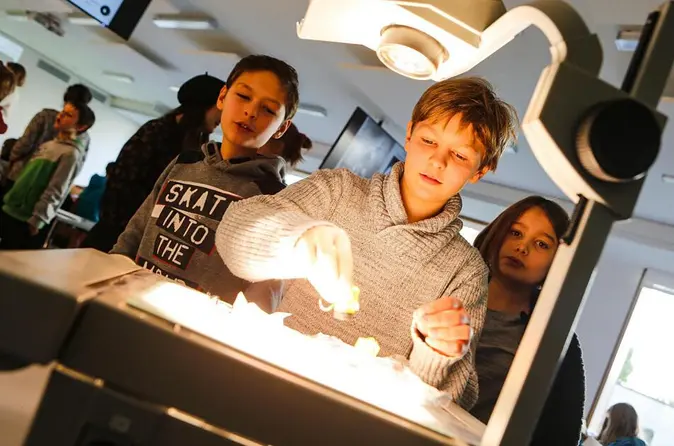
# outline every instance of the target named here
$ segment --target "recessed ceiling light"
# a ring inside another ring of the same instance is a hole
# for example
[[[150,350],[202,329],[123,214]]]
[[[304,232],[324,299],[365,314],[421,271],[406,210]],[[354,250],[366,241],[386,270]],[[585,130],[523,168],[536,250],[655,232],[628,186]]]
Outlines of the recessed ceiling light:
[[[90,16],[78,14],[69,14],[67,17],[69,23],[74,25],[85,26],[102,26],[100,22]]]
[[[298,108],[297,113],[318,117],[322,118],[327,117],[327,110],[323,107],[315,105],[307,104],[300,104]]]
[[[153,19],[154,24],[158,27],[168,29],[197,30],[209,30],[217,28],[217,22],[212,17],[204,16],[199,17],[193,16],[188,16],[177,14],[163,14],[154,16]]]
[[[175,86],[170,86],[169,89],[174,92],[178,92],[180,88],[181,87]]]
[[[24,22],[29,20],[29,17],[26,11],[8,10],[9,11],[5,11],[5,15],[8,19],[16,21],[20,21]]]
[[[125,74],[121,73],[109,72],[103,72],[103,75],[112,80],[113,80],[124,83],[130,83],[128,84],[134,83],[134,79],[132,76]]]
[[[663,174],[661,178],[664,183],[673,184],[674,184],[674,175],[668,174]]]

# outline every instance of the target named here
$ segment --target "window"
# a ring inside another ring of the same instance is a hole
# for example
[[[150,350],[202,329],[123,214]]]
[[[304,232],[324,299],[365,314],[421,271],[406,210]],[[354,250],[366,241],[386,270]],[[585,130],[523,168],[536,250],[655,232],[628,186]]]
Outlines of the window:
[[[666,276],[658,277],[649,271],[643,281],[635,304],[602,389],[590,423],[590,433],[599,434],[607,409],[614,404],[622,402],[631,404],[638,412],[640,424],[640,437],[650,446],[670,446],[674,437],[674,365],[674,358],[667,343],[674,338],[674,325],[671,320],[674,313],[674,289],[671,285],[674,279]]]
[[[12,40],[8,38],[4,35],[0,33],[0,60],[17,62],[21,57],[23,53],[23,47]]]

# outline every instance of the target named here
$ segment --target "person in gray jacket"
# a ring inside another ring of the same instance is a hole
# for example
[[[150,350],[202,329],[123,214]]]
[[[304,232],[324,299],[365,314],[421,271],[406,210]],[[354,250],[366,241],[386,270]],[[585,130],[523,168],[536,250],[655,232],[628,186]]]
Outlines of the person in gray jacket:
[[[10,189],[21,173],[24,167],[42,144],[55,138],[58,132],[54,127],[59,111],[51,108],[45,108],[36,114],[30,121],[23,134],[13,146],[10,155],[8,172],[2,181],[0,197]],[[87,87],[81,84],[75,84],[68,87],[63,98],[64,104],[69,103],[89,104],[92,99],[92,93]],[[86,154],[91,140],[87,131],[78,134],[74,141]]]
[[[55,127],[58,133],[56,138],[41,145],[39,151],[33,156],[3,199],[4,203],[0,217],[0,249],[35,249],[41,246],[44,233],[43,229],[51,223],[67,196],[70,188],[85,159],[84,149],[76,143],[77,136],[88,130],[95,122],[95,114],[86,104],[76,103],[66,103],[63,110],[57,116]]]
[[[211,142],[204,144],[200,150],[185,150],[162,173],[150,194],[129,222],[110,253],[131,257],[137,264],[160,275],[201,291],[217,296],[223,300],[233,302],[238,292],[247,290],[248,282],[235,276],[227,269],[215,248],[215,235],[218,224],[231,203],[259,194],[274,194],[285,187],[283,181],[285,162],[281,157],[268,158],[256,153],[271,137],[280,138],[287,129],[299,103],[297,71],[286,63],[268,56],[256,56],[245,57],[235,66],[219,96],[217,105],[221,112],[222,144]]]

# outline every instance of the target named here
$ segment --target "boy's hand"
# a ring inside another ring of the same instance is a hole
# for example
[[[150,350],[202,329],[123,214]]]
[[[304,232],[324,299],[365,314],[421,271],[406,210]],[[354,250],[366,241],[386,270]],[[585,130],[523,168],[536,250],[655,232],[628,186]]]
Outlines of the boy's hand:
[[[413,316],[416,328],[425,339],[426,344],[438,352],[449,357],[461,357],[467,352],[471,337],[470,319],[463,308],[462,304],[458,299],[447,296],[425,304],[415,311]]]
[[[40,230],[36,227],[30,224],[28,224],[29,234],[32,236],[36,236],[39,234]]]
[[[295,246],[296,259],[300,264],[305,272],[305,276],[318,292],[324,300],[331,304],[352,296],[353,259],[349,237],[344,230],[333,226],[323,225],[309,229],[300,237]]]

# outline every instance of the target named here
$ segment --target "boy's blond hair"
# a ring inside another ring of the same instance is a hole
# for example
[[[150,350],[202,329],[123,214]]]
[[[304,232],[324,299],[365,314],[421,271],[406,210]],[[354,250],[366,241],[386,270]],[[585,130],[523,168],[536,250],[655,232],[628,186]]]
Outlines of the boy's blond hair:
[[[519,125],[516,110],[511,106],[497,97],[491,84],[484,79],[477,77],[463,77],[444,80],[433,85],[425,91],[415,106],[411,117],[412,129],[420,122],[428,120],[432,122],[447,121],[455,115],[460,113],[463,126],[472,125],[477,140],[487,149],[480,168],[488,167],[488,169],[494,171],[503,152],[515,139],[515,132]]]

